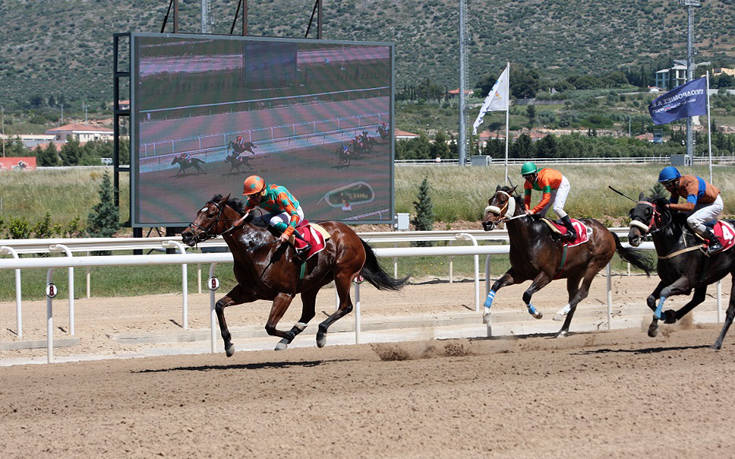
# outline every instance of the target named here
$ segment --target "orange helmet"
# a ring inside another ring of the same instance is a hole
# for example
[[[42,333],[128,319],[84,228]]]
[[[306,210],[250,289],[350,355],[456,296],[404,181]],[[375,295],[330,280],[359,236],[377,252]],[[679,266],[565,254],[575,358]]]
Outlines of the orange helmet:
[[[265,187],[265,182],[263,178],[257,175],[253,175],[246,178],[244,182],[244,188],[243,195],[253,195],[261,192]]]

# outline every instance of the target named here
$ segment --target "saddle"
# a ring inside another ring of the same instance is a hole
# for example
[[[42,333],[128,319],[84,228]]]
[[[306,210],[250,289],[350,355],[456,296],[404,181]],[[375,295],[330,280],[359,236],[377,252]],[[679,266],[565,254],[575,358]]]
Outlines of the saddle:
[[[326,242],[331,236],[323,227],[315,223],[308,222],[307,220],[304,220],[295,228],[311,246],[308,252],[302,255],[305,262],[307,260],[324,249],[326,245]],[[297,250],[304,248],[306,243],[292,235],[289,241]]]
[[[568,242],[564,242],[564,246],[573,247],[588,242],[593,230],[577,219],[570,218],[572,224],[575,229],[577,236],[574,241]],[[544,222],[551,229],[552,233],[563,237],[568,231],[566,227],[562,224],[544,217],[539,219]]]
[[[706,226],[710,227],[715,236],[718,238],[723,248],[715,253],[720,253],[728,250],[735,246],[735,229],[732,224],[726,221],[717,221],[714,225],[708,224]],[[690,231],[699,239],[702,240],[704,245],[708,248],[708,241],[694,231]]]

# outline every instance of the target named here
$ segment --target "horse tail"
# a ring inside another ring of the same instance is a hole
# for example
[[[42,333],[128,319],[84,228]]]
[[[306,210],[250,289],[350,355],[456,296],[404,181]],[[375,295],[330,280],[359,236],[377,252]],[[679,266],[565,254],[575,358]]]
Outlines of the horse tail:
[[[366,256],[366,260],[360,274],[371,284],[379,290],[399,290],[407,281],[409,276],[399,279],[394,278],[387,274],[381,267],[373,250],[364,240],[360,239],[364,248]]]
[[[617,252],[624,260],[629,262],[640,269],[644,270],[649,277],[654,268],[652,260],[643,253],[635,250],[636,249],[623,247],[617,234],[613,232],[611,232],[615,240],[616,248]]]

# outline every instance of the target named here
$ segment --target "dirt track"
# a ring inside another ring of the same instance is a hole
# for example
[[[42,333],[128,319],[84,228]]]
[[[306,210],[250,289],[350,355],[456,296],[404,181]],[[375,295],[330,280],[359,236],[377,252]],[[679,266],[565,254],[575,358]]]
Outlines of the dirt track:
[[[699,457],[732,455],[729,421],[735,414],[729,395],[735,355],[732,339],[718,353],[706,347],[717,333],[713,327],[679,330],[652,340],[638,330],[574,335],[565,339],[533,338],[351,346],[240,353],[229,359],[220,354],[3,368],[0,374],[0,449],[5,457],[132,456],[210,457],[225,454],[241,457],[325,456],[330,457],[541,457],[598,456],[633,457]]]
[[[735,337],[730,335],[719,353],[708,348],[717,336],[719,326],[700,326],[687,322],[664,328],[657,339],[648,338],[641,329],[575,334],[562,340],[543,337],[438,341],[300,349],[236,353],[232,359],[213,354],[6,367],[0,368],[0,449],[5,457],[132,456],[212,456],[225,454],[247,457],[305,456],[356,457],[528,457],[611,456],[622,457],[731,455],[729,421],[735,413],[729,398],[730,377],[735,373]],[[57,350],[57,355],[82,351],[121,352],[107,336],[118,332],[175,329],[180,316],[180,296],[169,295],[140,299],[78,300],[77,334],[81,344]],[[413,286],[398,294],[366,291],[362,299],[365,316],[465,310],[472,304],[472,283]],[[616,304],[640,303],[640,291],[647,291],[654,280],[642,278],[613,278]],[[264,322],[267,303],[228,310],[230,326]],[[44,304],[24,303],[27,339],[42,339]],[[535,303],[550,317],[564,295],[551,287],[537,294]],[[208,326],[205,295],[192,296],[192,327]],[[507,288],[495,300],[500,311],[519,307],[522,288]],[[603,309],[604,279],[597,279],[584,308]],[[14,325],[12,304],[0,304],[4,343]],[[57,300],[58,326],[64,325],[65,300]],[[43,353],[44,350],[3,352],[4,357]],[[333,291],[325,290],[319,310],[333,297]],[[298,308],[296,303],[283,323],[289,325]],[[702,308],[714,307],[710,298]]]

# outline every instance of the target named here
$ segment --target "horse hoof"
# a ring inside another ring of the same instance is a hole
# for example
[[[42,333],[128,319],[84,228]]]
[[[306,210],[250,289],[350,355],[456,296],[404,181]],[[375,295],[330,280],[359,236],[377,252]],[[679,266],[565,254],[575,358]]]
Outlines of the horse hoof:
[[[227,357],[231,357],[233,356],[235,352],[235,348],[233,344],[231,344],[225,349],[226,355]]]
[[[673,324],[677,322],[676,314],[674,310],[667,310],[663,312],[664,323],[669,324]]]
[[[491,322],[490,313],[485,313],[482,318],[483,320],[483,324],[488,324]]]
[[[658,332],[658,325],[656,324],[651,324],[648,329],[648,336],[651,337],[656,337]]]
[[[323,348],[326,344],[326,334],[323,334],[319,333],[318,335],[317,333],[316,343],[318,347],[319,348]]]
[[[721,348],[721,343],[719,342],[715,342],[711,347],[710,345],[711,349],[716,350],[720,350]]]
[[[280,341],[279,341],[275,347],[275,349],[276,351],[285,350],[288,348],[289,341],[284,338]]]
[[[556,338],[560,338],[567,337],[568,335],[568,331],[566,330],[561,330],[556,336]]]
[[[539,311],[531,315],[536,319],[541,319],[543,317],[543,313]]]

